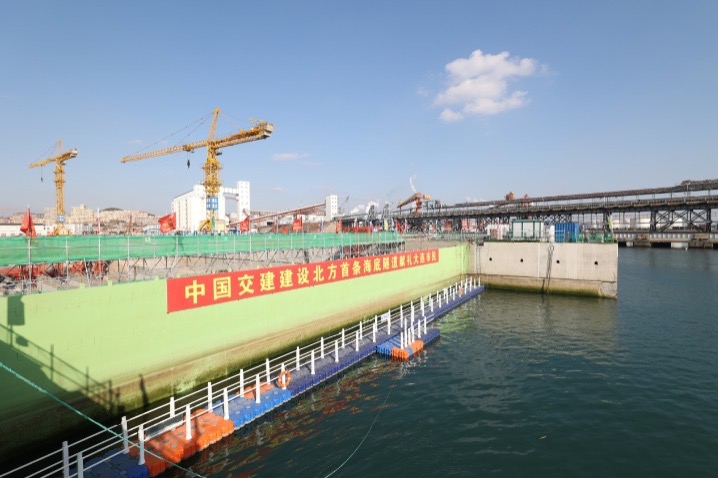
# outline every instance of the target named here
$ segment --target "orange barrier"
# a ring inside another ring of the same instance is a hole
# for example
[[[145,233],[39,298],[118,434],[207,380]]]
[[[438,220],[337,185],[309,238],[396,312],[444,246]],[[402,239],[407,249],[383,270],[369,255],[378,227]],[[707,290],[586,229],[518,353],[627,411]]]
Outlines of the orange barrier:
[[[215,422],[209,413],[203,413],[205,409],[198,409],[193,415],[193,423],[208,442],[207,445],[215,443],[222,438],[222,434],[218,429]]]
[[[147,453],[145,453],[145,466],[148,468],[149,476],[152,477],[156,476],[165,471],[168,466],[167,462],[163,459],[154,456]],[[133,446],[130,450],[130,455],[135,458],[139,458],[139,449]],[[159,454],[156,450],[145,447],[154,453]]]
[[[180,447],[178,442],[174,437],[169,434],[164,434],[147,441],[145,446],[155,452],[167,460],[173,463],[179,463],[183,458],[183,448]]]
[[[178,448],[180,448],[183,460],[193,455],[198,451],[197,444],[194,439],[194,437],[188,440],[186,438],[186,426],[183,424],[177,428],[166,433],[172,436],[176,441]]]
[[[424,346],[424,342],[421,340],[415,340],[405,348],[394,347],[391,351],[391,357],[398,360],[409,360],[410,356],[414,355],[423,350]],[[411,353],[407,349],[411,349]]]
[[[245,390],[244,397],[249,400],[255,400],[255,387],[252,383],[248,386],[245,386]],[[264,382],[260,387],[260,394],[264,394],[266,392],[275,388],[271,383]],[[236,394],[242,396],[238,391]]]
[[[210,443],[214,443],[234,432],[234,423],[230,420],[224,418],[212,412],[207,412],[203,409],[198,409],[193,415],[193,422],[202,433],[203,436],[206,435]]]
[[[409,356],[409,352],[406,350],[402,348],[394,347],[391,352],[391,357],[395,359],[402,360],[408,360]]]
[[[224,438],[234,432],[234,424],[231,420],[225,419],[221,416],[214,413],[208,413],[202,416],[207,418],[204,419],[219,432],[220,438]]]

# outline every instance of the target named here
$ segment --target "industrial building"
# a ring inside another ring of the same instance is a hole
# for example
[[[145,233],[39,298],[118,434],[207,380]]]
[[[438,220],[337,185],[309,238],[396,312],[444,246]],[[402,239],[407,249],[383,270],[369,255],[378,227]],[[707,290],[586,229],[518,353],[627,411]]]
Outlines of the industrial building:
[[[236,223],[245,219],[251,212],[251,187],[249,181],[236,181],[236,188],[221,187],[218,197],[215,231],[226,231],[230,223]],[[171,205],[171,211],[176,214],[176,229],[185,233],[192,233],[199,232],[201,224],[207,219],[206,195],[204,186],[195,184],[191,190],[174,198]],[[287,215],[287,223],[291,223],[293,215],[300,215],[308,222],[331,221],[338,213],[338,195],[330,195],[325,197],[324,204],[317,204],[319,210],[324,209],[323,214],[309,214],[308,211],[296,210],[281,212],[265,212],[259,215],[268,217],[276,221]],[[229,211],[227,205],[227,199],[236,201],[236,211]]]

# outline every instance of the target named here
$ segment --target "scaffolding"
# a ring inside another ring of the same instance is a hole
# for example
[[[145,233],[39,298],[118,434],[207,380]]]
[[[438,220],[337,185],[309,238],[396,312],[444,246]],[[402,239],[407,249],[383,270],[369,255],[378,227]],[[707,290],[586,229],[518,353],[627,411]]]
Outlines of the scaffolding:
[[[125,282],[192,275],[207,274],[286,264],[308,263],[398,252],[405,250],[404,237],[392,232],[380,232],[371,234],[275,234],[168,236],[77,236],[28,238],[22,237],[0,238],[0,285],[4,295],[25,294],[104,284],[108,281]]]

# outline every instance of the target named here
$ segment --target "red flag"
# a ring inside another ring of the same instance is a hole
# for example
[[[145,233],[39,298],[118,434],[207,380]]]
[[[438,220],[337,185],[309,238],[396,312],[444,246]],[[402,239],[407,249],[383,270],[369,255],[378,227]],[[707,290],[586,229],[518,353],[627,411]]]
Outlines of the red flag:
[[[400,220],[396,220],[396,228],[399,233],[401,233],[403,232],[403,228]]]
[[[299,217],[293,221],[292,228],[292,232],[301,232],[302,230],[302,219],[303,218]]]
[[[22,225],[21,223],[20,231],[28,237],[36,237],[36,232],[31,214],[29,208],[28,208],[23,218]]]
[[[340,218],[337,223],[336,232],[337,233],[341,233],[342,231],[342,221]]]
[[[239,223],[239,232],[249,232],[250,230],[250,218],[248,215],[246,218]]]
[[[160,232],[165,233],[171,232],[171,231],[176,229],[176,213],[172,213],[159,218],[158,222],[160,225]]]

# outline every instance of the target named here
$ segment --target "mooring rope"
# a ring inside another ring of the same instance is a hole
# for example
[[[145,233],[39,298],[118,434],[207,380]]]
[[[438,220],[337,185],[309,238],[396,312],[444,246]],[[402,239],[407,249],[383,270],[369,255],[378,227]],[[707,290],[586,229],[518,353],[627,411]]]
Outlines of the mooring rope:
[[[396,378],[393,384],[392,384],[386,397],[373,421],[370,427],[367,432],[353,452],[349,456],[344,462],[340,464],[337,468],[323,478],[329,478],[341,469],[357,452],[363,444],[371,432],[374,427],[386,404],[388,400],[390,395],[396,384]]]
[[[123,436],[98,422],[72,406],[53,394],[41,387],[6,365],[0,361],[0,367],[23,382],[42,393],[50,397],[64,407],[70,410],[76,414],[107,432],[124,441]],[[145,453],[153,456],[183,471],[200,478],[206,478],[193,471],[171,462],[149,450],[145,449]],[[136,443],[130,441],[133,446],[140,446]]]

